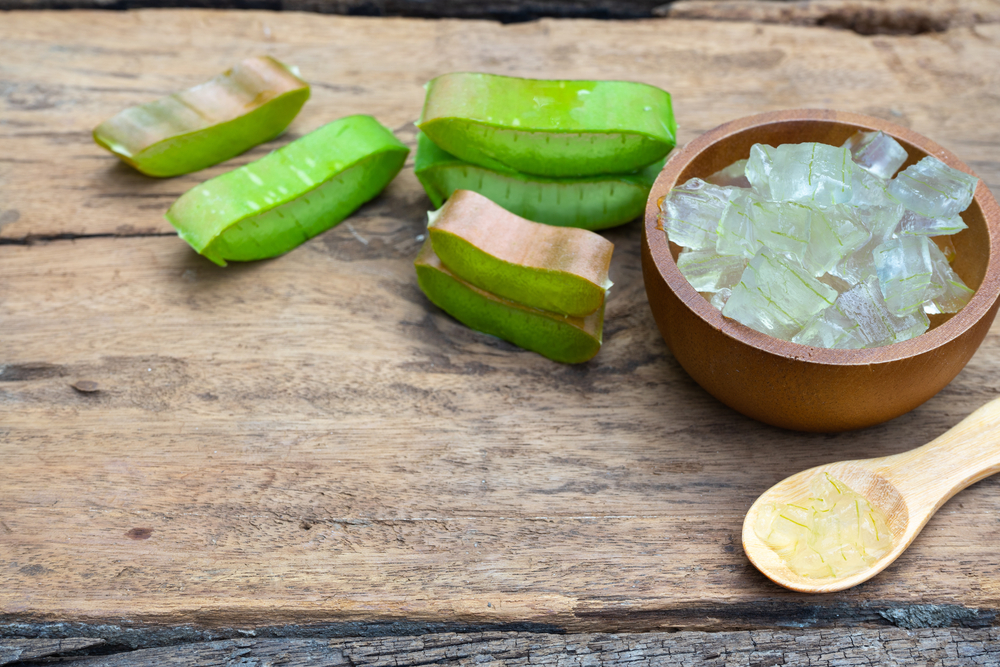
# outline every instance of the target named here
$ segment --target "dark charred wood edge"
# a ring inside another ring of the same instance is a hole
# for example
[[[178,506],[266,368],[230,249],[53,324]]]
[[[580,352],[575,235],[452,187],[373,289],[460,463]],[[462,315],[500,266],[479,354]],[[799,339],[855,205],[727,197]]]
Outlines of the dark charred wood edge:
[[[944,31],[962,25],[1000,21],[1000,12],[984,15],[977,11],[956,11],[950,6],[938,8],[918,2],[885,4],[876,0],[546,0],[529,1],[509,0],[475,1],[411,0],[0,0],[0,10],[50,10],[95,9],[120,11],[155,8],[190,8],[238,10],[295,11],[351,16],[473,19],[515,23],[550,18],[624,20],[659,18],[744,21],[847,29],[862,35],[896,34],[919,34]]]
[[[68,638],[60,639],[38,638],[9,638],[0,640],[0,665],[14,664],[45,657],[78,653],[102,645],[104,640],[91,638]]]
[[[946,604],[908,605],[896,603],[855,605],[839,602],[804,604],[799,601],[763,600],[748,604],[680,608],[638,612],[621,612],[606,609],[576,610],[573,632],[586,627],[613,632],[678,632],[684,630],[697,630],[709,635],[724,632],[754,632],[763,628],[799,630],[812,632],[876,630],[895,627],[906,630],[934,629],[997,630],[998,624],[997,611]],[[436,622],[417,620],[318,622],[301,622],[285,624],[245,624],[213,618],[182,625],[138,621],[132,624],[30,621],[21,616],[0,616],[0,649],[6,638],[50,640],[76,638],[97,639],[103,642],[102,651],[126,651],[184,644],[251,638],[264,639],[320,639],[400,637],[442,634],[505,634],[562,635],[570,632],[566,625],[528,622],[507,624]]]
[[[338,15],[429,18],[452,18],[493,20],[505,23],[524,22],[546,17],[608,19],[635,19],[652,17],[654,8],[663,4],[663,0],[554,0],[527,2],[514,0],[478,2],[474,0],[460,0],[456,2],[411,0],[0,0],[0,9],[97,9],[120,10],[147,8],[181,8],[248,9],[278,11],[302,11]]]
[[[653,9],[653,16],[675,19],[721,21],[736,21],[845,29],[863,35],[912,35],[943,32],[957,27],[1000,22],[1000,10],[988,11],[981,6],[965,7],[927,2],[908,2],[904,0],[676,0]]]
[[[875,629],[791,630],[762,630],[709,633],[703,632],[656,632],[637,634],[553,634],[522,632],[435,633],[415,636],[351,637],[335,639],[245,638],[199,642],[99,655],[78,650],[52,652],[51,640],[16,639],[23,651],[12,660],[4,660],[4,650],[16,640],[0,640],[0,665],[32,666],[52,663],[35,661],[42,656],[70,657],[74,665],[89,667],[146,666],[202,664],[274,664],[295,665],[300,664],[357,667],[370,664],[417,665],[436,664],[440,665],[481,663],[506,664],[610,665],[627,663],[633,665],[797,665],[850,667],[875,664],[1000,665],[1000,629],[928,629],[909,631],[896,628]],[[63,640],[64,647],[82,647],[81,640]]]

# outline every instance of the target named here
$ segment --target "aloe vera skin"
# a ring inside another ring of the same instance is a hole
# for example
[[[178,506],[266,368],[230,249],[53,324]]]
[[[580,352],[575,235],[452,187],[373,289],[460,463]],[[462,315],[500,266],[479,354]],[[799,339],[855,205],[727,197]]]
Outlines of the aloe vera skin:
[[[571,318],[521,305],[481,290],[457,277],[446,268],[434,252],[429,238],[422,247],[415,261],[418,284],[430,301],[463,324],[475,330],[492,335],[561,363],[582,363],[594,357],[600,349],[604,311],[603,306],[587,318]]]
[[[509,169],[532,175],[560,177],[633,172],[665,157],[676,143],[676,126],[669,92],[646,84],[618,81],[569,81],[526,79],[485,74],[459,72],[444,75],[430,81],[418,126],[436,145],[465,161],[495,170]]]
[[[271,57],[246,59],[226,72],[205,83],[146,104],[126,109],[99,125],[93,132],[94,141],[147,176],[168,177],[197,171],[228,159],[281,134],[296,116],[310,95],[309,85]]]
[[[635,173],[571,178],[551,178],[529,175],[510,170],[493,170],[463,161],[440,148],[421,132],[417,136],[415,174],[436,209],[457,190],[470,190],[482,194],[509,211],[533,221],[556,226],[581,228],[595,231],[615,227],[633,220],[642,214],[652,185],[666,161],[660,160]]]
[[[218,265],[225,266],[227,261],[251,261],[280,255],[340,222],[364,203],[377,196],[400,171],[410,150],[372,116],[356,115],[334,121],[254,162],[221,175],[189,190],[176,201],[166,213],[166,218],[195,250]]]
[[[436,255],[459,278],[483,290],[526,306],[575,317],[585,317],[603,306],[606,292],[611,285],[608,275],[614,245],[598,234],[585,230],[555,227],[529,221],[504,210],[480,194],[460,190],[437,212],[429,216],[428,232]]]

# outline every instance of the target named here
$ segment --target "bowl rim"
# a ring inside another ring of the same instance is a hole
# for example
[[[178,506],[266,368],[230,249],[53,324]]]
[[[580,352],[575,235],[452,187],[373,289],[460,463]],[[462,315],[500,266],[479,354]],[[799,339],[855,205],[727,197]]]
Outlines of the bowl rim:
[[[652,186],[645,211],[643,238],[660,278],[683,304],[709,326],[735,341],[780,357],[821,365],[843,366],[866,365],[896,361],[918,356],[942,347],[962,336],[989,314],[1000,293],[1000,207],[981,177],[948,150],[920,134],[885,120],[851,112],[802,108],[761,113],[736,119],[713,128],[673,152]],[[981,284],[965,307],[945,322],[913,339],[881,347],[858,349],[834,349],[807,346],[772,337],[725,317],[692,287],[679,271],[671,253],[666,235],[659,227],[659,199],[667,194],[685,168],[706,149],[724,139],[760,127],[785,123],[797,124],[805,121],[852,125],[867,131],[878,130],[912,145],[941,160],[950,166],[979,178],[974,197],[982,212],[989,241],[988,263]]]

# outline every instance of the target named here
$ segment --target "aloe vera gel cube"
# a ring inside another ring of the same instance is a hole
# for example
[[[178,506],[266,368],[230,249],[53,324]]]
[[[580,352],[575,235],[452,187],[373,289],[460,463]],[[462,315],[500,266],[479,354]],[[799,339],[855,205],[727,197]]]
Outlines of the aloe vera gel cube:
[[[221,175],[193,188],[180,197],[166,213],[166,218],[195,250],[220,266],[225,266],[227,261],[248,261],[277,256],[337,224],[366,202],[379,194],[401,169],[409,151],[391,132],[370,116],[358,115],[334,121],[254,162]]]
[[[722,311],[724,315],[762,332],[787,340],[796,334],[816,315],[833,304],[837,297],[835,290],[820,282],[799,266],[765,248],[751,261]]]
[[[480,73],[456,72],[437,77],[427,84],[427,93],[418,126],[437,146],[465,161],[495,170],[508,170],[548,177],[582,176],[636,171],[665,157],[676,142],[676,127],[669,93],[650,85],[620,81],[579,81],[529,79]]]
[[[738,283],[748,263],[747,259],[741,256],[721,255],[713,250],[692,250],[684,249],[677,258],[677,264],[680,271],[696,290],[700,292],[716,293],[726,288],[730,289]]]
[[[750,196],[748,204],[749,211],[755,231],[755,237],[760,244],[780,253],[791,256],[802,262],[809,248],[812,231],[814,210],[793,202],[774,202]]]
[[[670,191],[661,204],[660,223],[671,241],[683,247],[698,250],[716,248],[717,230],[731,200],[742,194],[735,188],[716,186],[695,178]]]
[[[817,277],[831,271],[843,259],[865,244],[872,237],[859,218],[855,209],[845,205],[814,209],[811,220],[810,240],[802,263],[805,268]]]
[[[882,180],[890,179],[906,161],[908,157],[906,150],[893,138],[880,131],[867,132],[859,131],[845,142],[844,147],[848,148],[855,163],[867,172]]]
[[[676,262],[691,285],[725,315],[766,334],[805,345],[835,348],[877,347],[903,341],[925,332],[930,324],[928,314],[955,313],[968,303],[973,293],[949,265],[956,253],[947,236],[967,228],[959,213],[970,203],[978,180],[929,156],[887,181],[909,157],[894,138],[877,132],[857,134],[839,148],[815,143],[776,146],[752,145],[748,157],[710,176],[718,184],[736,184],[734,173],[741,165],[750,188],[716,185],[695,179],[673,189],[661,202],[661,222],[669,240],[684,247]],[[731,274],[747,258],[752,258],[735,286],[731,282]],[[716,219],[714,253],[711,230]]]
[[[976,185],[978,181],[975,177],[950,167],[932,156],[928,156],[899,174],[889,185],[889,193],[909,210],[929,218],[949,218],[957,215],[969,206],[974,196]]]
[[[850,201],[852,194],[852,180],[854,167],[849,150],[818,143],[782,144],[775,151],[768,184],[772,199],[779,201],[792,201],[819,206],[829,206]]]

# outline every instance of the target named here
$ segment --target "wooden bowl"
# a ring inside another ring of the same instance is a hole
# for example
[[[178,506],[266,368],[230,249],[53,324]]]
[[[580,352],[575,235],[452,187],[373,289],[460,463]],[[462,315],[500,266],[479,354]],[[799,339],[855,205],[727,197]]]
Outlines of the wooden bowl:
[[[662,336],[681,366],[708,392],[740,413],[773,425],[796,430],[826,432],[856,429],[874,425],[904,414],[931,398],[959,373],[981,343],[995,317],[1000,289],[1000,208],[981,179],[970,207],[961,215],[969,228],[951,237],[958,253],[952,267],[976,293],[966,307],[952,316],[935,316],[930,331],[908,341],[874,349],[840,350],[810,347],[776,339],[725,317],[687,283],[674,262],[681,249],[668,241],[658,222],[659,202],[674,187],[694,177],[706,177],[740,159],[747,158],[753,143],[779,144],[815,141],[840,146],[857,130],[880,130],[896,138],[910,155],[905,167],[930,154],[959,170],[974,173],[950,152],[910,130],[876,118],[825,110],[795,110],[766,113],[733,121],[705,133],[671,156],[652,188],[646,207],[642,247],[642,267],[649,303]]]

